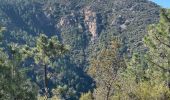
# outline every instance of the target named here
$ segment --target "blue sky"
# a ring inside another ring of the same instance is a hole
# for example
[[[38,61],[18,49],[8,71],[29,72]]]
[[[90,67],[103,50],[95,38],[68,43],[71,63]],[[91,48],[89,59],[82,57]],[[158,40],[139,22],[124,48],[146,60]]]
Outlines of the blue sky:
[[[170,0],[150,0],[165,8],[170,8]]]

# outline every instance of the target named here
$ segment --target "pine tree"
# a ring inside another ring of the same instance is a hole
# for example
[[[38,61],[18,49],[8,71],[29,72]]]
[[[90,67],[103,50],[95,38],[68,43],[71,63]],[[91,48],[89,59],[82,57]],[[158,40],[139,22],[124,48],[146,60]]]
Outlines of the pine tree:
[[[154,99],[161,100],[169,100],[169,96],[170,92],[168,87],[170,86],[170,79],[169,81],[170,73],[170,69],[169,71],[170,65],[170,15],[170,10],[168,10],[162,9],[161,12],[160,19],[159,23],[149,26],[148,30],[148,34],[145,36],[144,40],[145,44],[148,49],[148,50],[144,56],[137,54],[134,55],[131,60],[127,63],[127,67],[124,71],[119,73],[119,77],[118,86],[117,92],[113,98],[119,98],[129,100],[135,99],[142,100],[156,100]],[[123,83],[127,82],[126,83],[126,84]]]
[[[37,93],[36,85],[35,85],[28,79],[27,78],[25,72],[22,71],[20,67],[22,66],[22,57],[18,49],[11,45],[8,47],[10,47],[9,50],[11,52],[5,53],[3,48],[0,48],[0,82],[0,99],[5,100],[36,100],[38,91]]]
[[[114,83],[116,80],[117,76],[117,72],[119,69],[119,68],[124,66],[124,62],[119,55],[118,51],[119,47],[119,45],[116,40],[109,42],[107,46],[97,53],[97,55],[90,59],[90,66],[88,72],[91,77],[93,77],[96,82],[96,85],[97,87],[94,93],[95,94],[94,98],[98,100],[103,100],[101,99],[110,100],[111,94],[113,93],[113,89]]]
[[[147,56],[148,63],[150,68],[149,69],[150,77],[151,75],[154,82],[155,78],[161,77],[160,78],[160,82],[166,82],[167,86],[169,86],[170,88],[170,10],[162,9],[161,12],[160,17],[160,19],[159,23],[152,25],[148,28],[148,35],[145,36],[144,40],[145,44],[148,49]]]
[[[68,47],[67,47],[58,41],[60,40],[56,39],[58,38],[54,36],[50,38],[49,38],[45,35],[43,34],[39,34],[41,35],[37,38],[36,45],[35,47],[31,47],[31,48],[27,46],[25,46],[22,50],[23,54],[24,52],[26,56],[30,56],[30,57],[32,56],[33,57],[35,62],[38,66],[42,66],[42,67],[44,70],[44,76],[43,74],[44,80],[44,86],[45,94],[45,98],[46,100],[49,96],[48,81],[49,83],[48,74],[48,67],[50,67],[50,64],[54,62],[53,61],[64,54],[68,51]]]

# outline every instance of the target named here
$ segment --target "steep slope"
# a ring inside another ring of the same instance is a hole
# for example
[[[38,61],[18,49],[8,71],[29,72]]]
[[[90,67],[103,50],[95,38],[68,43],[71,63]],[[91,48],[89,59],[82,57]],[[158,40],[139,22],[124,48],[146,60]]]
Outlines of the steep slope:
[[[35,35],[41,32],[45,33],[49,35],[54,34],[58,34],[63,40],[67,39],[62,37],[62,33],[72,33],[69,31],[79,31],[78,33],[82,34],[91,35],[91,40],[97,39],[102,33],[109,34],[109,33],[120,36],[124,41],[127,45],[128,49],[132,49],[137,47],[141,45],[140,43],[141,39],[146,32],[145,30],[147,25],[153,23],[157,21],[159,17],[159,7],[153,3],[149,1],[145,0],[89,0],[85,1],[75,0],[74,1],[70,0],[64,0],[53,1],[49,0],[45,1],[41,0],[35,0],[31,1],[23,0],[22,1],[18,0],[2,0],[0,5],[1,9],[0,10],[1,24],[7,26],[10,31],[16,31],[20,30],[32,35]]]
[[[57,70],[58,74],[57,78],[59,81],[55,82],[51,81],[51,84],[56,83],[62,86],[67,85],[69,87],[68,91],[74,91],[75,95],[80,95],[81,92],[85,92],[94,86],[92,79],[83,72],[88,65],[89,57],[93,55],[104,46],[106,46],[108,41],[110,41],[114,36],[118,37],[122,43],[121,53],[124,54],[125,53],[130,54],[137,51],[145,49],[141,41],[144,35],[147,34],[146,29],[149,24],[156,23],[159,18],[159,11],[160,7],[150,1],[146,0],[0,0],[0,25],[7,27],[8,30],[5,35],[6,42],[17,42],[21,44],[26,43],[30,45],[34,45],[35,36],[36,36],[40,33],[44,33],[48,35],[48,36],[57,35],[61,41],[66,44],[70,45],[71,49],[69,54],[57,64],[54,70]],[[73,94],[63,93],[64,97],[69,99],[72,98],[78,98]],[[29,73],[33,74],[32,79],[36,77],[37,73],[31,72]]]

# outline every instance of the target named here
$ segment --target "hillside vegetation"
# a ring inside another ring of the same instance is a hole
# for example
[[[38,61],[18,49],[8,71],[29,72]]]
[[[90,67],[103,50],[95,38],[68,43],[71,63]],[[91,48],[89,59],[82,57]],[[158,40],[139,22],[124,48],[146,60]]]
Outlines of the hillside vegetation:
[[[0,83],[0,99],[5,100],[72,100],[166,100],[170,99],[169,82],[169,77],[170,43],[169,31],[170,21],[170,11],[167,9],[163,9],[152,2],[147,0],[28,0],[0,0]]]

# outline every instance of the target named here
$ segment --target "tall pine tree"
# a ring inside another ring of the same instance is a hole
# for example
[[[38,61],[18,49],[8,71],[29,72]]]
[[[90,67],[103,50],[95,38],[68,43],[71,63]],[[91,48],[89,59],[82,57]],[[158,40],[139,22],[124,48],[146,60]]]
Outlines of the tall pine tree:
[[[146,57],[148,62],[149,70],[149,74],[151,74],[153,81],[158,77],[160,77],[160,82],[164,81],[167,85],[168,86],[170,87],[170,10],[162,9],[161,12],[160,16],[160,20],[159,23],[152,25],[147,29],[149,29],[148,33],[149,34],[145,36],[144,41],[147,48],[148,48],[147,57]]]

